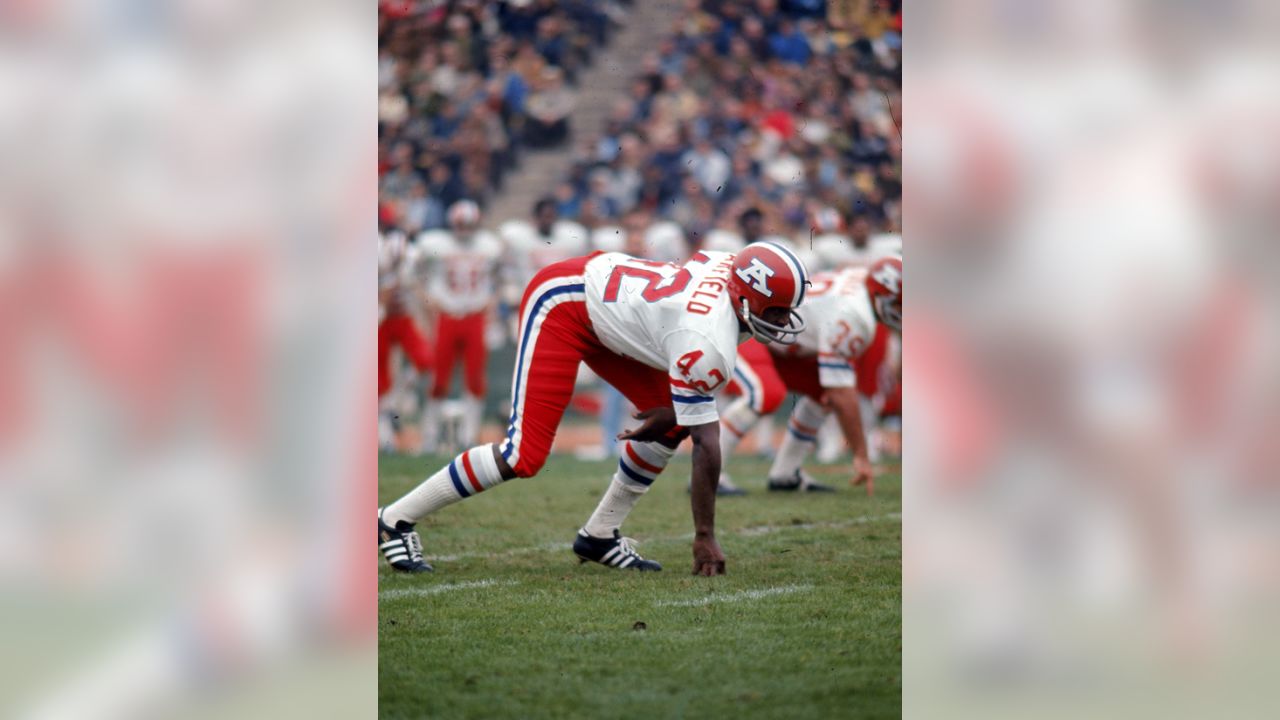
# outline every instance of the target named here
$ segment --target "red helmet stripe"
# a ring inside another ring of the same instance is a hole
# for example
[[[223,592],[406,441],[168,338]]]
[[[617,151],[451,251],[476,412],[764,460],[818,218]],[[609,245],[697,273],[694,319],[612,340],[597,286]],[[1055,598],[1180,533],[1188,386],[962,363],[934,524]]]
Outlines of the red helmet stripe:
[[[791,302],[791,307],[798,307],[803,300],[807,279],[803,266],[798,259],[792,253],[782,246],[772,242],[764,241],[759,244],[770,250],[790,268],[795,280],[795,285]]]

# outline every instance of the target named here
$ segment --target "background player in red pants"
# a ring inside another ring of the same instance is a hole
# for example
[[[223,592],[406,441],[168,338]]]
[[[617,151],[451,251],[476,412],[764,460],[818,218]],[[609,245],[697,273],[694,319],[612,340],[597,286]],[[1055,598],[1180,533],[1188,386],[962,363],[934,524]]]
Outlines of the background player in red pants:
[[[724,573],[725,560],[714,535],[715,490],[720,472],[719,419],[714,398],[732,377],[739,343],[748,335],[767,341],[790,342],[804,327],[793,311],[803,300],[807,288],[804,268],[791,252],[771,242],[752,244],[736,255],[712,252],[697,253],[683,266],[637,259],[620,253],[602,253],[555,263],[536,274],[522,299],[510,422],[504,442],[471,448],[395,502],[379,510],[379,548],[394,569],[409,572],[429,571],[414,524],[429,514],[515,477],[532,477],[543,467],[583,362],[632,401],[647,421],[638,431],[622,435],[627,441],[607,493],[577,536],[572,549],[579,558],[619,569],[661,570],[659,563],[641,557],[619,531],[631,510],[668,463],[683,437],[693,437],[691,506],[694,519],[693,571],[707,576]]]
[[[401,232],[392,230],[379,236],[379,297],[381,316],[378,327],[378,354],[377,358],[378,394],[380,406],[379,437],[380,446],[386,450],[396,450],[392,409],[384,406],[394,382],[392,364],[392,349],[399,347],[418,371],[424,374],[430,372],[435,360],[429,345],[409,311],[411,289],[403,282],[408,248],[407,240]]]
[[[829,412],[834,411],[854,455],[854,485],[865,484],[871,493],[873,478],[858,397],[864,375],[873,380],[886,356],[888,328],[901,329],[902,262],[897,258],[884,258],[866,270],[854,268],[816,276],[807,303],[798,310],[807,323],[796,344],[783,349],[746,343],[739,350],[739,362],[730,391],[743,395],[722,411],[722,456],[731,453],[737,442],[765,413],[777,408],[788,389],[800,395],[788,423],[788,432],[769,472],[769,490],[831,490],[812,481],[800,468],[816,442],[816,433]]]
[[[428,231],[419,236],[416,251],[427,274],[427,298],[437,317],[435,375],[429,401],[424,409],[421,451],[435,452],[439,443],[441,406],[448,396],[455,366],[461,361],[464,379],[463,410],[457,441],[463,448],[472,445],[477,439],[484,406],[487,353],[485,335],[496,292],[496,275],[503,248],[496,236],[479,228],[481,217],[478,205],[471,200],[461,200],[449,207],[447,217],[452,232]]]

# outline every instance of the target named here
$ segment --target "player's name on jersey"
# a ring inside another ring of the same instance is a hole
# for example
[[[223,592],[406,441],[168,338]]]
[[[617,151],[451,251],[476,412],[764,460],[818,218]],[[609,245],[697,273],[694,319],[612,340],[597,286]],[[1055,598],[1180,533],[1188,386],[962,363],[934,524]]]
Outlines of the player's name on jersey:
[[[710,312],[713,306],[693,298],[705,297],[715,300],[727,287],[729,274],[733,264],[733,260],[731,256],[724,259],[714,267],[707,277],[702,280],[691,294],[691,298],[685,307],[688,312],[699,314],[706,314]]]

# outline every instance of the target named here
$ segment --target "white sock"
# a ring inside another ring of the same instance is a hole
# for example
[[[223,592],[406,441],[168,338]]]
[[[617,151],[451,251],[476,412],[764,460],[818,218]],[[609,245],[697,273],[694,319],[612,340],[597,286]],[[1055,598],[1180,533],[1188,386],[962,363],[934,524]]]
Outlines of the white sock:
[[[623,444],[619,466],[604,496],[583,529],[593,537],[608,538],[613,536],[613,531],[620,528],[638,500],[661,472],[674,454],[675,450],[658,443],[640,443],[628,441]]]
[[[788,430],[778,451],[769,473],[771,479],[789,479],[793,477],[815,445],[817,432],[826,416],[826,410],[817,402],[802,396],[797,402],[788,422]]]
[[[868,459],[873,463],[878,463],[881,458],[881,451],[878,443],[873,442],[873,436],[879,424],[879,417],[878,404],[874,399],[859,394],[859,406],[863,430],[866,436],[866,444],[868,452]]]
[[[461,423],[459,443],[464,446],[470,446],[477,441],[483,410],[483,400],[477,396],[466,394],[463,398],[463,413]]]
[[[756,456],[768,457],[774,454],[774,438],[775,434],[772,416],[763,418],[755,424],[754,432],[754,436],[756,444]]]
[[[378,425],[379,447],[381,451],[388,452],[394,452],[396,449],[396,438],[392,418],[391,411],[380,411]]]
[[[754,427],[760,416],[752,410],[747,397],[744,396],[736,399],[720,412],[721,422],[720,444],[722,465],[726,464],[740,440]]]
[[[818,433],[818,442],[815,457],[819,463],[827,464],[835,462],[844,450],[846,445],[843,433],[837,419],[829,413],[822,424]]]
[[[482,445],[464,452],[401,498],[385,508],[382,515],[384,522],[394,527],[397,522],[404,521],[414,525],[424,517],[444,507],[499,484],[503,481],[494,458],[492,445]]]
[[[438,449],[441,411],[444,399],[436,399],[428,396],[424,400],[425,404],[422,415],[420,442],[420,452],[427,454],[434,453]]]
[[[583,528],[588,535],[599,538],[608,538],[613,536],[613,531],[620,528],[638,500],[647,490],[648,486],[628,484],[620,480],[616,473],[599,504]]]

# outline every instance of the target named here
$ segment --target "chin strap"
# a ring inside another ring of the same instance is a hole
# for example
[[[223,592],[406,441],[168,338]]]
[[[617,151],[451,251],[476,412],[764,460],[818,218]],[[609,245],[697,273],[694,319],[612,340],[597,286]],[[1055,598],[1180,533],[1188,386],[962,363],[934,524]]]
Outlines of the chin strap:
[[[784,346],[789,346],[798,342],[798,336],[806,327],[804,320],[793,308],[789,310],[788,324],[784,326],[773,325],[755,316],[749,311],[747,299],[741,297],[741,313],[745,323],[751,335],[761,342],[768,344],[772,343]]]
[[[874,306],[879,320],[895,331],[901,332],[901,316],[900,312],[895,312],[891,310],[892,306],[888,298],[878,297],[875,300]]]

